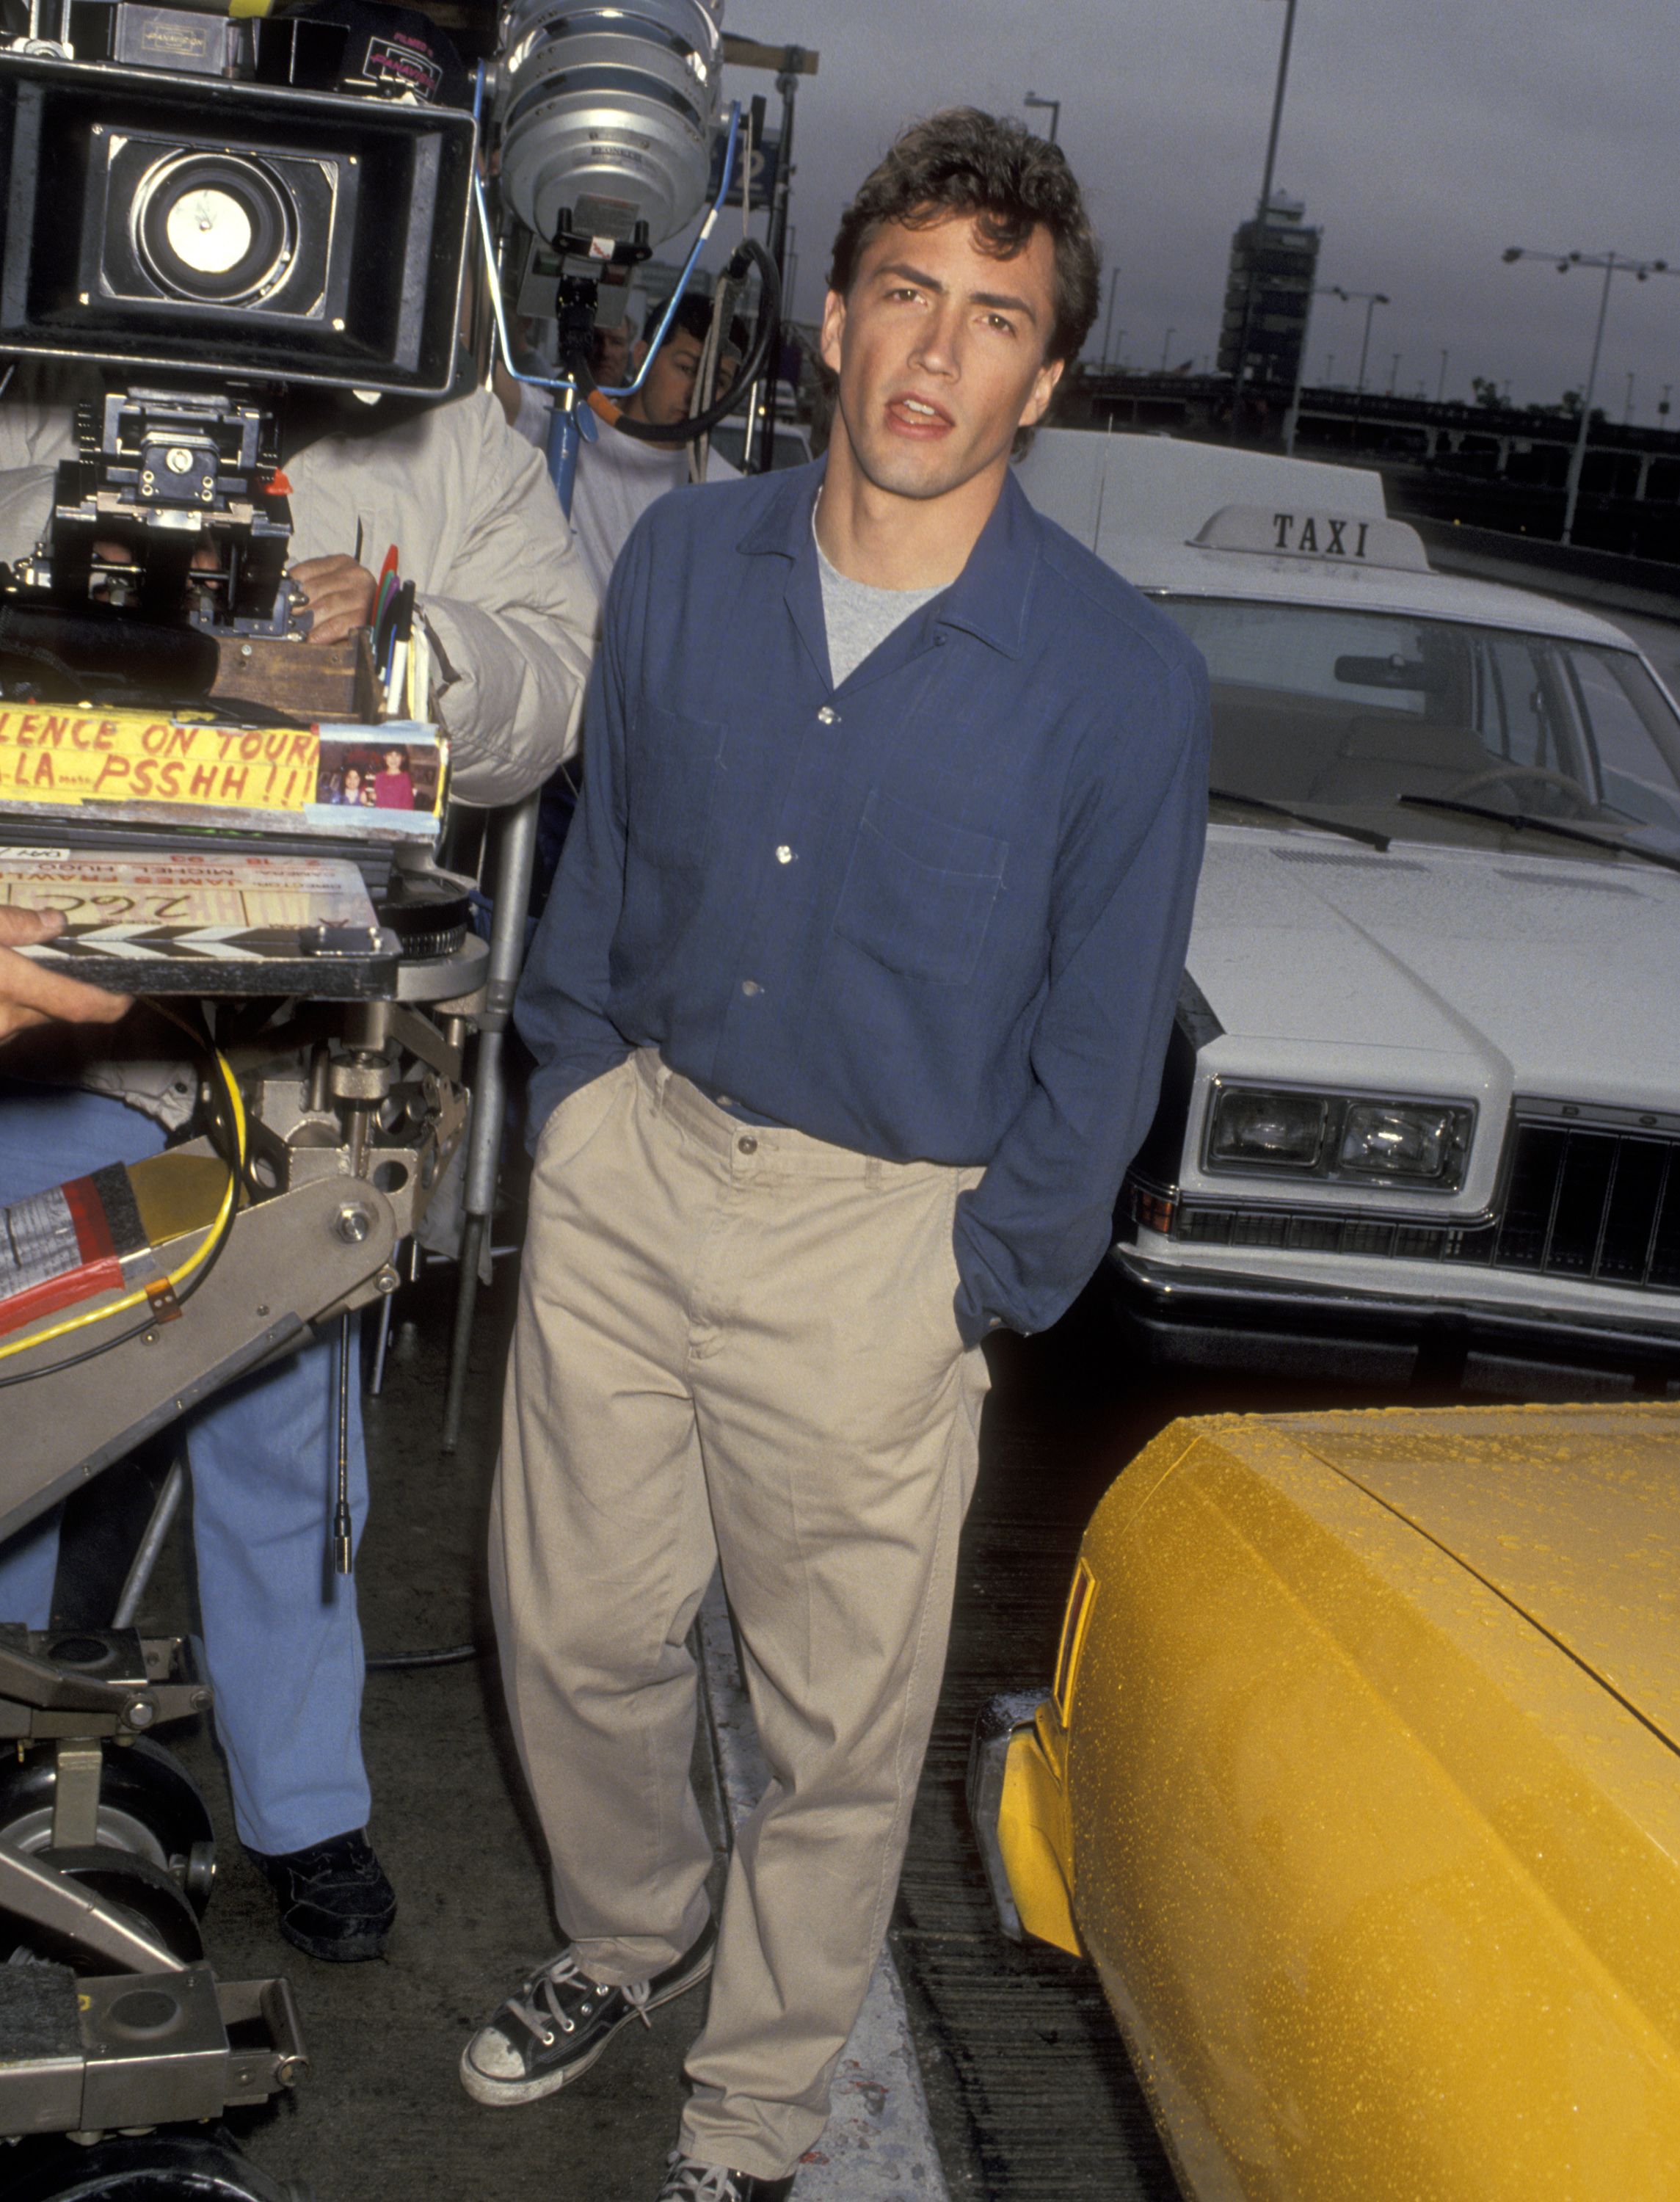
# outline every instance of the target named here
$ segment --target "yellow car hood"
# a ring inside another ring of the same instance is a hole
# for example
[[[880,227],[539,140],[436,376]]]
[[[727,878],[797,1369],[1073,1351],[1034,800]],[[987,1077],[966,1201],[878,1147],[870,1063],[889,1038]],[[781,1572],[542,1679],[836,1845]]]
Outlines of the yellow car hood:
[[[1276,1419],[1300,1444],[1450,1555],[1544,1634],[1666,1742],[1680,1751],[1680,1480],[1676,1472],[1680,1408],[1655,1405],[1589,1412],[1531,1407],[1502,1412],[1436,1410]]]

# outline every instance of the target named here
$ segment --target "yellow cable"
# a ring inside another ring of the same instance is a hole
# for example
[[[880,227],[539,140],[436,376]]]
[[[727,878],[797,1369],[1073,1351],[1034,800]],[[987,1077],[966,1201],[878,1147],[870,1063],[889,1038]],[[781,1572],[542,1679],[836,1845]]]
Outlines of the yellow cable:
[[[245,1159],[247,1122],[238,1082],[224,1054],[212,1047],[211,1052],[233,1113],[238,1165],[229,1169],[228,1184],[216,1216],[198,1246],[177,1269],[166,1273],[166,1282],[174,1292],[203,1263],[221,1241],[221,1232],[237,1200]],[[150,1295],[143,1286],[117,1299],[73,1316],[44,1331],[33,1330],[0,1348],[0,1361],[98,1322],[104,1322],[149,1301]],[[197,1040],[189,1026],[162,1003],[154,1002],[154,1008]]]

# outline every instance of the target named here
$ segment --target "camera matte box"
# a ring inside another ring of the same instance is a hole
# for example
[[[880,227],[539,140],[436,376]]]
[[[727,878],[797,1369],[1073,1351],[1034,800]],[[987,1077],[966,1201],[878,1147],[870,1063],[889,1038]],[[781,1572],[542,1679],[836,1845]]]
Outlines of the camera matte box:
[[[451,386],[475,142],[472,117],[455,110],[0,53],[0,174],[4,180],[4,235],[0,240],[0,351],[83,358],[128,366],[439,396]],[[195,237],[194,209],[217,211],[232,244]]]

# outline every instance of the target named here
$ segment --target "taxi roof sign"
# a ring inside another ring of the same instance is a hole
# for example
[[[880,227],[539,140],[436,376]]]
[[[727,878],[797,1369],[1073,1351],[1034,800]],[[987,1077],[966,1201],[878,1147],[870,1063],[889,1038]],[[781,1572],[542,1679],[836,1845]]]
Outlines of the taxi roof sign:
[[[1423,540],[1413,527],[1395,519],[1338,513],[1302,506],[1276,509],[1232,503],[1218,509],[1192,539],[1197,547],[1311,560],[1320,564],[1359,565],[1395,570],[1425,573],[1431,571]]]

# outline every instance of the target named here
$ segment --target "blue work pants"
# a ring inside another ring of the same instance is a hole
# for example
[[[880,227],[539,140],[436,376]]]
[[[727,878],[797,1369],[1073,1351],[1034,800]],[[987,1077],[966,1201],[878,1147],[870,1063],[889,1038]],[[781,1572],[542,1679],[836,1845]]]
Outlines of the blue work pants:
[[[266,1853],[290,1852],[367,1824],[370,1799],[358,1734],[364,1666],[353,1578],[333,1573],[329,1538],[337,1473],[337,1342],[329,1337],[242,1379],[184,1419],[203,1631],[200,1659],[215,1693],[216,1735],[226,1757],[239,1834],[251,1847]],[[0,1206],[112,1163],[133,1163],[162,1151],[162,1132],[150,1119],[103,1095],[0,1080]],[[58,1549],[59,1509],[0,1546],[0,1618],[46,1626]],[[353,1369],[350,1397],[351,1503],[358,1544],[368,1500],[358,1371]]]

